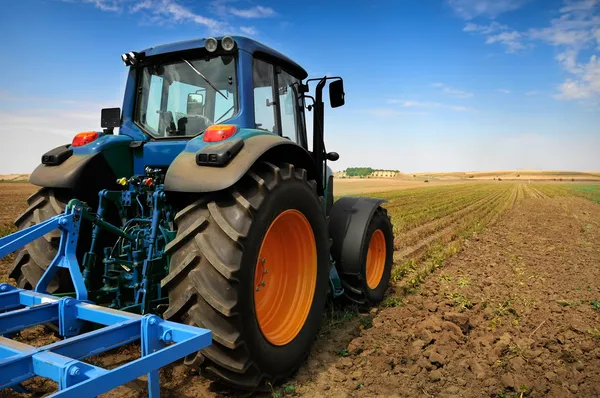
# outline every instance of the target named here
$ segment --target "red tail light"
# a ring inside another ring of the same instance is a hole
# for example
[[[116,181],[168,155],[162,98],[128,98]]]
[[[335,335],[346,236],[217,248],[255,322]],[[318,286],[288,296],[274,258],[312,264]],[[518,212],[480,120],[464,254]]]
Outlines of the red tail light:
[[[73,138],[72,145],[74,147],[79,147],[87,144],[92,142],[98,138],[100,133],[96,132],[83,132],[78,134]]]
[[[209,127],[205,131],[203,135],[203,141],[208,142],[217,142],[225,140],[229,138],[235,134],[238,128],[234,125],[214,125]]]

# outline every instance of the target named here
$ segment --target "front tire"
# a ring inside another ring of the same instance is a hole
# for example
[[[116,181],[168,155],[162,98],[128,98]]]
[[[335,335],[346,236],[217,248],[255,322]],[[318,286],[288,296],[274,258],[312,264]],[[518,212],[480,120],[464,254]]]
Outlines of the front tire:
[[[210,329],[213,334],[213,344],[200,352],[187,357],[185,362],[190,365],[199,363],[225,381],[237,387],[251,389],[263,386],[267,382],[275,384],[281,382],[300,366],[308,354],[318,330],[325,305],[328,286],[329,242],[326,222],[322,208],[322,199],[316,194],[316,182],[307,180],[307,172],[290,164],[275,165],[260,161],[235,186],[226,192],[215,193],[196,201],[179,212],[175,219],[178,229],[177,237],[167,246],[166,253],[171,256],[170,273],[161,284],[169,290],[169,307],[164,314],[165,318]]]
[[[347,274],[341,276],[346,298],[357,304],[376,306],[382,301],[389,284],[393,262],[393,228],[386,209],[378,207],[369,222],[362,245],[363,249],[360,260],[360,275],[351,275]]]

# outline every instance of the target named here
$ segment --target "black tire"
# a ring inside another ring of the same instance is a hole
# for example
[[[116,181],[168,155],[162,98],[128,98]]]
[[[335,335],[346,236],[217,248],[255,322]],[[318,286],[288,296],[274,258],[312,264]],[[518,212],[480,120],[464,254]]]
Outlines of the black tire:
[[[289,164],[274,165],[266,162],[259,162],[232,188],[225,192],[216,193],[196,201],[179,212],[174,220],[179,230],[175,240],[168,245],[166,251],[171,256],[170,273],[161,284],[168,288],[170,301],[165,318],[210,329],[213,334],[213,344],[200,352],[187,357],[184,362],[189,365],[200,365],[234,387],[246,389],[262,388],[268,383],[276,384],[285,379],[301,365],[307,356],[317,333],[325,306],[328,288],[329,242],[326,221],[323,211],[322,200],[316,193],[316,181],[308,181],[306,171]],[[263,336],[257,321],[254,305],[254,278],[258,255],[265,233],[275,218],[284,211],[295,208],[306,217],[314,233],[317,257],[317,276],[314,296],[306,319],[299,333],[288,344],[275,346]]]
[[[351,275],[342,275],[342,283],[346,298],[355,303],[376,306],[381,302],[389,285],[390,278],[393,265],[393,230],[391,222],[386,209],[378,207],[370,220],[364,240],[362,253],[360,262],[361,266],[361,273],[359,278]],[[382,276],[378,284],[374,287],[370,287],[367,282],[366,268],[369,245],[372,237],[376,230],[381,230],[385,239],[385,263]]]
[[[28,244],[24,248],[17,252],[13,265],[7,275],[16,280],[18,287],[28,289],[34,288],[57,252],[61,234],[59,230],[55,230]],[[15,220],[15,224],[20,230],[32,226],[64,212],[66,205],[70,199],[70,191],[56,189],[42,188],[27,199],[29,205],[28,209]],[[68,273],[61,269],[56,276],[48,286],[48,293],[54,293],[69,290],[72,286]]]

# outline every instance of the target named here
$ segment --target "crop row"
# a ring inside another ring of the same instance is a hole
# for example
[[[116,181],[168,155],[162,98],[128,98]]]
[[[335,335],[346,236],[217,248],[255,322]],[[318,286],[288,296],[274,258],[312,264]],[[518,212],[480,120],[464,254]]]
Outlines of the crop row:
[[[396,262],[392,278],[394,285],[402,292],[410,291],[417,286],[434,270],[440,266],[447,257],[459,251],[464,240],[469,238],[491,224],[495,223],[503,213],[525,197],[521,186],[515,184],[502,184],[501,190],[476,206],[470,207],[470,211],[456,218],[452,222],[448,223],[440,230],[428,236],[412,247],[397,251],[395,257]],[[387,302],[396,303],[398,299],[393,296]]]

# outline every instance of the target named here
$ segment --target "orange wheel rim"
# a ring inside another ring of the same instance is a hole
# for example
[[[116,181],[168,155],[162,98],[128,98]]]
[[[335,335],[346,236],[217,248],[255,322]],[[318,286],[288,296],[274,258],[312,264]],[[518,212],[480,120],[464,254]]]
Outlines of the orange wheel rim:
[[[302,329],[310,311],[315,290],[317,275],[317,257],[315,239],[311,225],[303,214],[296,210],[286,210],[277,216],[268,229],[261,246],[256,265],[254,283],[254,298],[255,312],[259,327],[265,338],[273,345],[282,346],[292,341]]]
[[[386,244],[385,237],[381,229],[377,229],[372,235],[369,244],[366,262],[366,278],[367,284],[370,289],[375,289],[379,284],[382,278],[384,272],[386,260]]]

